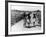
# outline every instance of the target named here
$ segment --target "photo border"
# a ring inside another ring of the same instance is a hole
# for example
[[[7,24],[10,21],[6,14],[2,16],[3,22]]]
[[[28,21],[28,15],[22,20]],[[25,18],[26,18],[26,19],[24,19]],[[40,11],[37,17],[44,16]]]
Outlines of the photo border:
[[[5,36],[18,36],[29,35],[39,35],[37,34],[41,35],[39,34],[45,34],[45,3],[43,2],[33,2],[21,1],[5,1]],[[22,3],[33,4],[42,4],[43,6],[43,33],[32,33],[22,34],[18,34],[8,35],[8,2],[18,3]]]

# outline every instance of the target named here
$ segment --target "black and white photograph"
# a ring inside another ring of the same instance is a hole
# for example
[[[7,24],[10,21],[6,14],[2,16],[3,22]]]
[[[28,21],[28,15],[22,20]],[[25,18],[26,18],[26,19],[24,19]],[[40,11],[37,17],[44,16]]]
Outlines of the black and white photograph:
[[[43,14],[44,13],[43,10],[43,4],[35,4],[29,3],[31,4],[27,3],[20,3],[12,2],[8,2],[8,35],[12,35],[15,34],[13,35],[20,34],[28,34],[39,33],[43,33],[43,24],[44,26],[43,20],[44,22],[43,17],[44,17]]]

